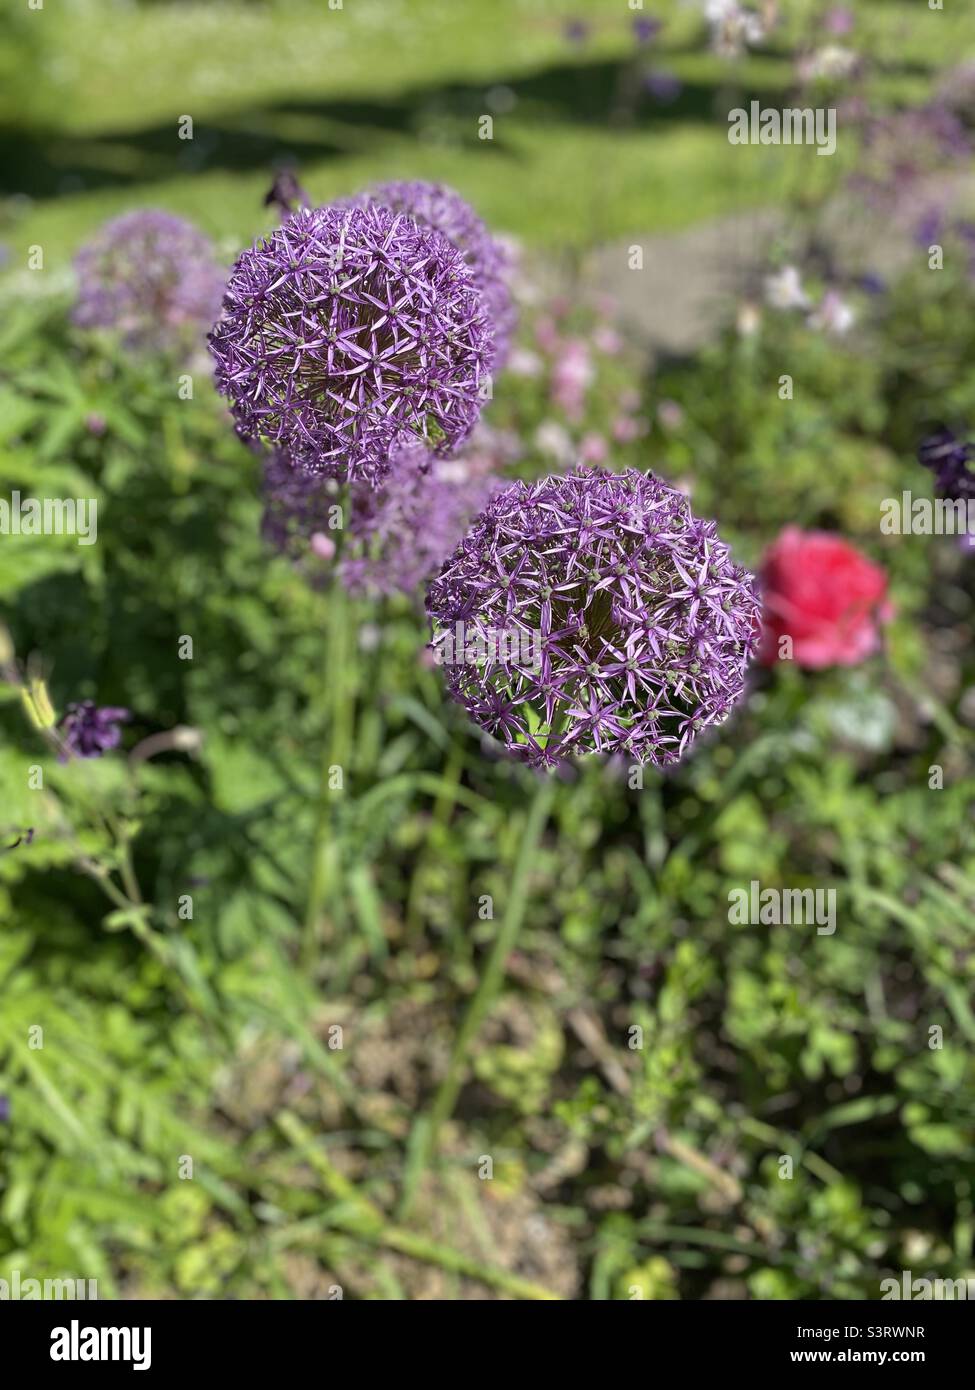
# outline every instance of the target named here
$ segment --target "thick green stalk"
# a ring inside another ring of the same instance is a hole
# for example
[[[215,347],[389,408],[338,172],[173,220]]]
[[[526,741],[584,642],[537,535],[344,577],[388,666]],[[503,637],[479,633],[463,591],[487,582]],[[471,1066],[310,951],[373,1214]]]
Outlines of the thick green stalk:
[[[527,880],[550,809],[555,789],[554,777],[547,773],[536,789],[522,837],[505,912],[482,975],[456,1036],[446,1072],[428,1113],[416,1119],[410,1137],[399,1217],[405,1220],[410,1210],[423,1174],[435,1153],[440,1130],[452,1113],[468,1070],[470,1049],[502,985],[506,963],[516,943],[525,916]]]
[[[328,593],[328,622],[322,682],[328,693],[328,734],[323,744],[312,851],[311,875],[305,915],[302,954],[305,967],[312,968],[318,946],[321,920],[327,901],[331,900],[333,922],[340,916],[341,880],[340,840],[337,830],[337,815],[340,799],[344,795],[352,737],[351,692],[348,667],[353,655],[350,649],[350,603],[342,585],[334,581]],[[342,768],[343,791],[331,786],[332,768]]]

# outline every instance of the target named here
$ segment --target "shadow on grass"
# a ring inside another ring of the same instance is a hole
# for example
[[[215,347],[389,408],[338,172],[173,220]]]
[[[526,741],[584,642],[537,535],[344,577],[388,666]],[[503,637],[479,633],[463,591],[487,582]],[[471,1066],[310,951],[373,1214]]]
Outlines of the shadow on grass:
[[[754,93],[739,90],[731,100],[728,88],[716,84],[686,83],[672,100],[662,103],[645,86],[646,68],[631,61],[561,64],[528,76],[479,84],[446,84],[384,100],[285,100],[265,108],[251,107],[197,122],[193,140],[180,140],[175,122],[127,132],[86,135],[8,127],[0,131],[4,182],[9,189],[42,200],[77,191],[172,179],[202,171],[254,172],[283,162],[316,163],[366,154],[396,137],[427,143],[447,136],[453,144],[516,157],[504,129],[560,124],[638,130],[661,134],[677,124],[720,122],[731,105],[749,101]],[[497,117],[492,141],[478,139],[478,119],[493,108]],[[786,90],[761,89],[763,105],[788,104]]]

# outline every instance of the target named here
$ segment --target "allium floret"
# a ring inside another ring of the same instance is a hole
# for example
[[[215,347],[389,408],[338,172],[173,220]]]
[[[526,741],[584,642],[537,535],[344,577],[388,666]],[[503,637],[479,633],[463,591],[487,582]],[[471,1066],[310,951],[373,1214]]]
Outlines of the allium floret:
[[[80,328],[117,330],[128,348],[149,351],[191,351],[204,337],[219,310],[226,272],[217,264],[211,243],[200,231],[182,219],[162,211],[148,209],[129,213],[109,222],[79,252],[75,262],[79,293],[72,318]]]
[[[218,387],[229,399],[240,435],[286,450],[296,467],[328,476],[377,485],[389,469],[390,447],[404,432],[447,454],[462,444],[479,417],[493,360],[493,341],[488,315],[474,276],[460,252],[439,233],[377,204],[300,209],[270,236],[239,256],[227,287],[222,315],[209,337]]]
[[[583,469],[530,483],[516,482],[496,493],[430,586],[427,603],[434,630],[432,646],[451,694],[476,721],[531,766],[555,765],[568,756],[593,752],[624,754],[634,762],[675,763],[702,729],[723,722],[743,692],[746,667],[759,633],[759,605],[753,576],[732,561],[712,522],[695,519],[685,495],[645,473]]]

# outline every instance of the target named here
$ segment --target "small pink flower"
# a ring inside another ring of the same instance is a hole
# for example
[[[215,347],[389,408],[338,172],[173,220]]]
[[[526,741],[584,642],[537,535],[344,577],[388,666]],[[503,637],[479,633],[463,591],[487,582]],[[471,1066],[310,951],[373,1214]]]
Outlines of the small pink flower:
[[[834,290],[830,289],[825,292],[818,308],[809,316],[808,323],[810,327],[840,336],[845,335],[856,321],[855,310]]]
[[[324,560],[331,560],[337,551],[334,541],[324,533],[319,531],[312,534],[310,538],[310,548],[316,556]]]
[[[600,352],[608,356],[615,356],[622,350],[623,340],[617,331],[606,325],[598,327],[593,336],[594,345]]]
[[[554,320],[549,315],[543,315],[538,318],[535,325],[535,339],[538,346],[545,354],[554,355],[559,348],[561,340]]]
[[[617,417],[612,426],[612,435],[614,440],[619,443],[628,443],[639,437],[642,432],[639,421],[631,416],[623,415]]]
[[[525,348],[517,347],[512,350],[507,365],[508,369],[512,374],[528,378],[533,378],[539,376],[542,370],[542,360],[537,353]]]
[[[661,425],[668,430],[677,430],[683,425],[685,418],[685,412],[678,402],[668,399],[664,399],[659,402],[657,409],[657,417]]]
[[[584,436],[580,444],[580,457],[583,462],[596,465],[602,464],[609,456],[609,447],[605,437],[598,433],[592,432]]]
[[[594,371],[587,346],[581,339],[569,339],[565,343],[561,354],[553,370],[552,381],[552,400],[573,422],[582,416],[586,393],[594,378]]]

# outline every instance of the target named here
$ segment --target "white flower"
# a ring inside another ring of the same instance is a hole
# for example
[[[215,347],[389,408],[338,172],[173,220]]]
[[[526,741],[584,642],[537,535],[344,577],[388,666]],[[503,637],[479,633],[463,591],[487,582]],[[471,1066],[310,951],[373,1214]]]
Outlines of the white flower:
[[[739,57],[746,47],[762,42],[766,35],[766,26],[760,15],[741,6],[737,0],[705,0],[705,16],[711,28],[711,44],[713,51],[724,57]]]
[[[761,324],[761,310],[759,306],[750,301],[743,301],[739,306],[737,316],[737,330],[740,336],[749,337],[757,332]]]
[[[828,332],[841,336],[848,332],[856,320],[855,310],[834,290],[826,291],[818,308],[809,316],[808,323],[811,328]]]
[[[539,451],[549,455],[557,462],[563,464],[570,462],[575,452],[571,436],[563,426],[554,420],[547,420],[541,424],[535,432],[534,441]]]
[[[825,80],[839,80],[851,76],[855,71],[859,62],[859,55],[854,51],[839,45],[828,45],[800,59],[797,66],[800,78],[804,81]]]
[[[511,351],[506,368],[515,375],[526,377],[537,377],[542,372],[542,362],[540,356],[528,349],[517,347]]]
[[[802,286],[800,272],[794,265],[786,265],[779,272],[765,277],[764,285],[766,302],[771,306],[778,309],[809,308],[810,302]]]

